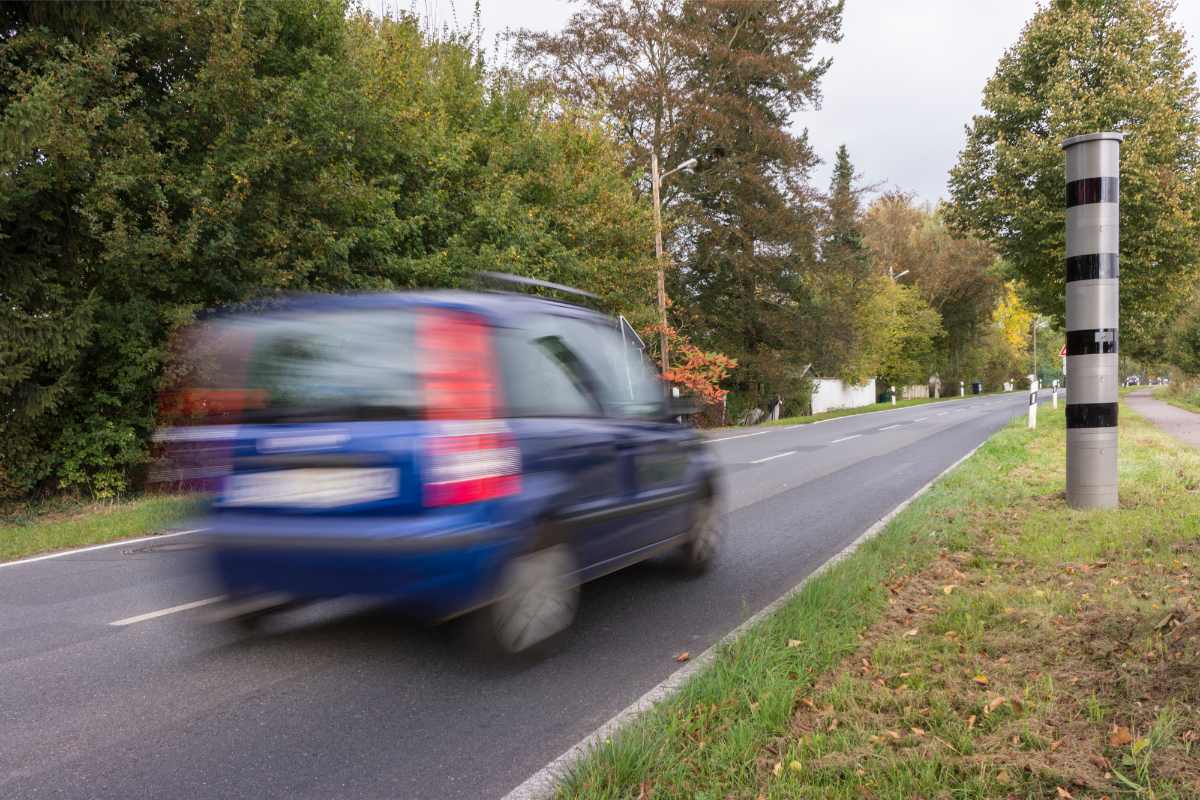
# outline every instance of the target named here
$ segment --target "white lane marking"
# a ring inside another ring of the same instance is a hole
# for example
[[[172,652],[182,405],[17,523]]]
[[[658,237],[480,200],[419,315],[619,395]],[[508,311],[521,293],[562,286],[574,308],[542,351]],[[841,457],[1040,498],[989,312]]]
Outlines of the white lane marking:
[[[788,451],[749,462],[751,464],[759,464],[795,454],[798,451]]]
[[[936,414],[936,416],[944,416],[948,414],[950,412],[944,411]]]
[[[884,431],[902,427],[902,424],[894,424],[889,426],[884,427],[877,429],[880,431]]]
[[[758,432],[724,437],[706,440],[710,443],[725,441],[729,440],[746,438],[763,435],[771,431],[760,431]]]
[[[856,434],[844,437],[832,441],[831,444],[835,444],[857,438],[861,438],[862,434]]]
[[[164,616],[201,607],[215,603],[225,599],[224,594],[191,602],[126,618],[109,623],[110,626],[126,626],[150,620]]]
[[[912,420],[915,422],[920,422],[929,419],[929,417],[923,417]]]
[[[558,795],[559,786],[582,759],[650,709],[677,693],[694,674],[712,663],[721,649],[736,640],[748,630],[775,612],[800,592],[805,585],[857,550],[863,543],[874,537],[913,502],[924,494],[936,483],[976,453],[990,436],[940,473],[870,527],[852,542],[793,587],[722,637],[705,651],[671,674],[605,723],[528,778],[504,796],[503,800],[550,800]]]
[[[136,544],[153,540],[169,538],[191,534],[207,530],[207,527],[164,534],[158,534],[132,539],[125,539],[103,544],[91,546],[12,561],[0,563],[0,568],[32,563],[82,553],[115,547]]]

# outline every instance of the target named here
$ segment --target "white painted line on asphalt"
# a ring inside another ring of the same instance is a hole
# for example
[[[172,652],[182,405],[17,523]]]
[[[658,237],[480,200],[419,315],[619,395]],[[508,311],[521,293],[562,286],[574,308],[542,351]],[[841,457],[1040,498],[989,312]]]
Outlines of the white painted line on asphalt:
[[[885,431],[901,427],[903,426],[900,424],[895,424],[888,426],[877,429],[880,431]]]
[[[224,600],[226,596],[222,595],[191,602],[122,619],[109,623],[110,626],[126,626],[154,619],[168,615],[209,605]]]
[[[0,563],[0,568],[8,567],[59,558],[71,555],[121,546],[125,546],[159,539],[163,539],[192,534],[206,530],[208,528],[198,528],[189,530],[163,534],[157,534],[140,538],[119,540],[113,542],[43,555],[19,560]]]
[[[798,451],[788,451],[749,462],[751,464],[759,464],[763,463],[787,456],[793,455]]]
[[[757,432],[737,435],[706,440],[710,443],[725,441],[729,440],[746,438],[763,435],[770,432],[767,430]]]
[[[953,463],[865,531],[845,548],[821,565],[802,581],[729,632],[701,654],[676,671],[595,730],[505,795],[501,800],[552,800],[561,782],[583,758],[640,716],[679,691],[694,674],[714,661],[721,648],[734,641],[750,628],[776,611],[801,591],[807,583],[825,572],[835,564],[847,557],[865,542],[875,536],[914,501],[928,491],[933,485],[968,459],[985,443],[987,439]]]
[[[936,414],[936,416],[944,416],[948,414],[950,412],[944,411]]]
[[[929,417],[923,417],[912,420],[915,422],[920,422],[929,419]]]
[[[832,441],[831,444],[835,444],[857,438],[861,438],[862,434],[856,434],[844,437]]]

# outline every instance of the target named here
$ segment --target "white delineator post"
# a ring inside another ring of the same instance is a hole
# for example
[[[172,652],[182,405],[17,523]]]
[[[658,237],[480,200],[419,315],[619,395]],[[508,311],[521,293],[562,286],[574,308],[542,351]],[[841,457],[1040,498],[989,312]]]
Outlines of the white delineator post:
[[[964,397],[965,395],[965,383],[962,381],[960,381],[960,397]]]
[[[894,407],[896,404],[896,389],[895,385],[890,387],[891,397],[891,403]]]
[[[1118,506],[1118,352],[1119,288],[1119,158],[1122,133],[1103,132],[1071,137],[1062,143],[1066,160],[1066,354],[1069,370],[1066,406],[1067,446],[1067,502],[1076,509],[1111,508]]]
[[[1057,411],[1058,405],[1058,397],[1059,379],[1054,379],[1052,386],[1052,408]]]
[[[1028,429],[1036,429],[1037,425],[1037,413],[1038,383],[1036,379],[1032,379],[1030,385],[1028,416]]]

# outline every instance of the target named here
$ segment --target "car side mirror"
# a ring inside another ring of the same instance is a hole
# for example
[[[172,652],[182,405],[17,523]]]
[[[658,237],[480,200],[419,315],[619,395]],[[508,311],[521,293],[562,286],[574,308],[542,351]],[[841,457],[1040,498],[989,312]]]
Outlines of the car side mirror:
[[[671,418],[691,416],[699,413],[701,409],[698,401],[695,397],[689,396],[679,397],[669,396],[667,399],[667,415]]]

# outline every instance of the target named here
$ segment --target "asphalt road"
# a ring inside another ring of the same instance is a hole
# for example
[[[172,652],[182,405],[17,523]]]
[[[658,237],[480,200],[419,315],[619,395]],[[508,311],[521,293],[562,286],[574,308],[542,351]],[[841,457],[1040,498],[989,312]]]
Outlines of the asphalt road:
[[[195,545],[185,536],[0,567],[0,798],[440,798],[499,798],[674,671],[676,653],[701,650],[794,585],[909,495],[1026,408],[1027,393],[1017,392],[842,418],[812,425],[729,431],[710,440],[727,467],[728,537],[716,569],[690,581],[659,565],[646,564],[585,586],[579,618],[564,652],[527,669],[499,669],[471,660],[443,628],[425,628],[346,600],[308,608],[281,618],[263,635],[247,636],[198,623],[199,607],[117,626],[112,623],[208,598]]]

